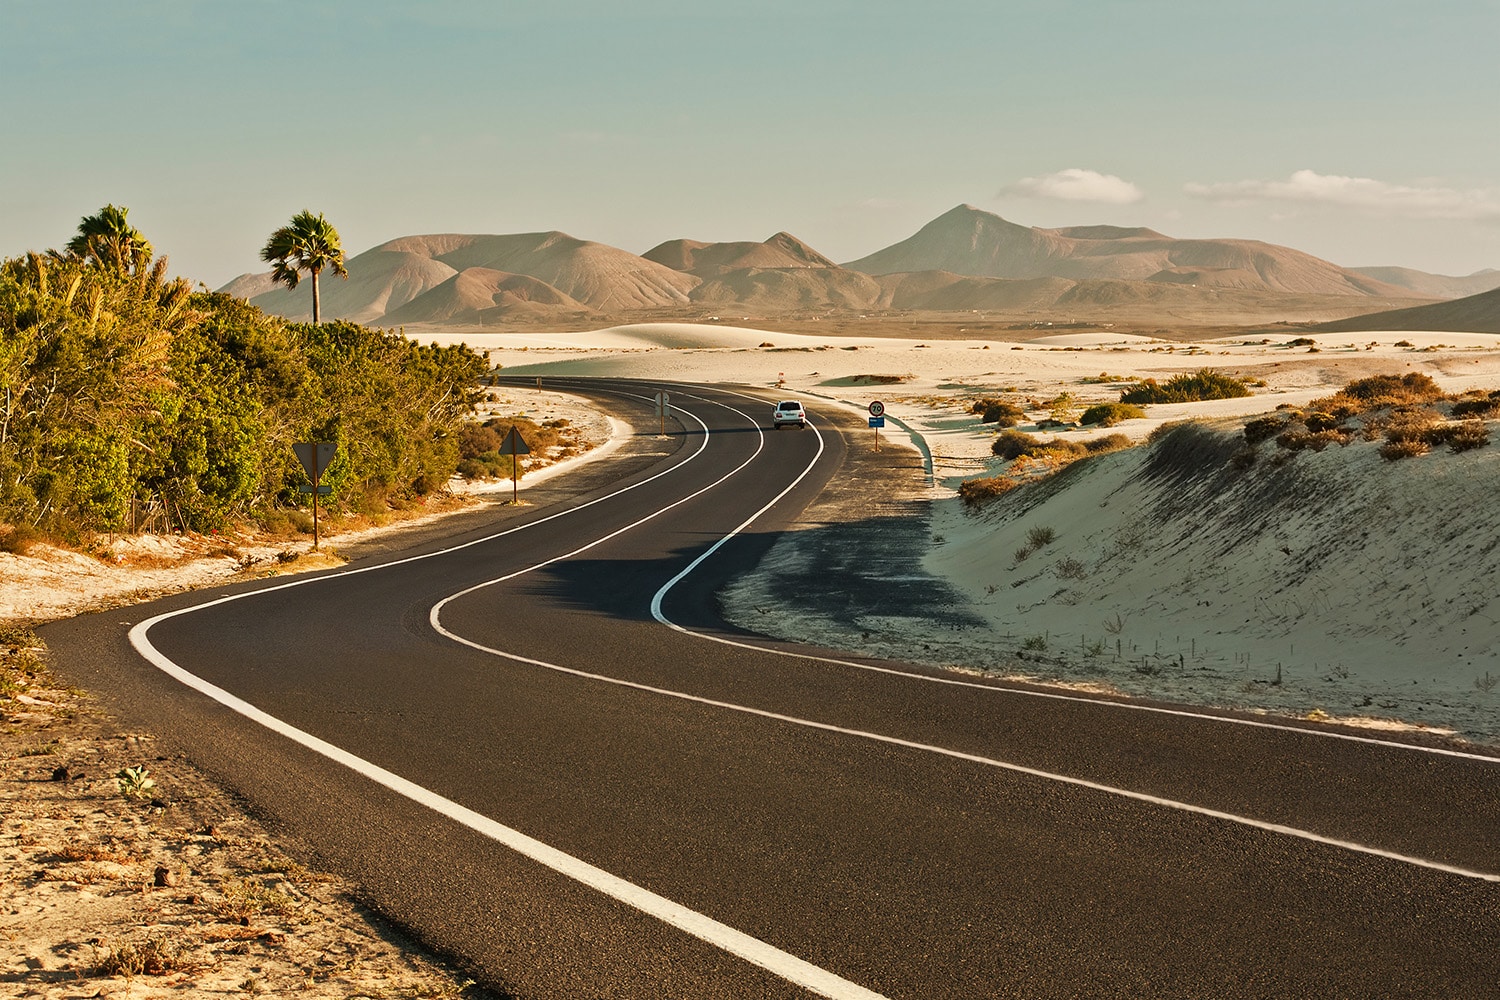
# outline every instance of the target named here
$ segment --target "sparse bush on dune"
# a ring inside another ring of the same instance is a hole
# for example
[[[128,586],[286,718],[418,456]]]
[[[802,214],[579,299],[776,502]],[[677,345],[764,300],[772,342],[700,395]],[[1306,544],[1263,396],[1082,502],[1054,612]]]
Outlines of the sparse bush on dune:
[[[988,501],[1009,492],[1021,484],[1012,477],[996,476],[968,480],[961,484],[958,490],[958,494],[965,506],[971,510],[980,508]]]
[[[1213,369],[1205,369],[1192,373],[1183,373],[1173,377],[1164,384],[1158,384],[1155,379],[1147,379],[1138,385],[1122,392],[1119,402],[1137,404],[1174,403],[1246,397],[1252,394],[1246,382]]]
[[[1002,400],[986,398],[974,401],[969,412],[981,415],[981,423],[995,423],[1002,427],[1014,427],[1025,418],[1024,411],[1015,405]]]
[[[1082,443],[1085,450],[1089,455],[1104,454],[1132,447],[1134,443],[1130,437],[1124,434],[1116,433],[1088,440]]]
[[[1249,421],[1244,427],[1244,435],[1248,444],[1254,445],[1279,435],[1287,425],[1287,421],[1278,416],[1267,416]]]
[[[1290,450],[1298,450],[1309,449],[1315,451],[1321,451],[1330,444],[1347,445],[1351,436],[1338,430],[1330,428],[1316,431],[1308,430],[1288,430],[1277,436],[1276,442],[1279,447]]]
[[[1418,405],[1439,401],[1445,398],[1443,392],[1431,378],[1424,374],[1413,372],[1402,375],[1383,375],[1373,376],[1351,382],[1332,396],[1312,401],[1310,408],[1342,419],[1383,407]]]
[[[1080,423],[1085,426],[1095,425],[1107,427],[1114,426],[1125,420],[1144,418],[1146,414],[1140,406],[1128,403],[1105,403],[1090,407],[1083,412],[1080,418]]]
[[[1012,460],[1030,452],[1041,444],[1041,440],[1033,435],[1018,431],[1010,430],[1004,430],[998,434],[991,447],[992,454],[1007,460]]]

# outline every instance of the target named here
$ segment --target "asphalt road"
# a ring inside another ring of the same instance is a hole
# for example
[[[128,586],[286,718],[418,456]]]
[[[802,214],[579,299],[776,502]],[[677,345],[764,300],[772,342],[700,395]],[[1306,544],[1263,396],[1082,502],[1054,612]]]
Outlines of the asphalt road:
[[[495,990],[526,998],[751,997],[1489,997],[1500,992],[1500,759],[1460,748],[1406,744],[1324,727],[1040,691],[761,639],[721,623],[713,593],[752,565],[805,505],[868,444],[860,420],[812,408],[812,429],[771,431],[769,402],[724,389],[669,386],[682,422],[659,438],[647,384],[599,382],[578,385],[640,429],[621,453],[528,493],[531,506],[498,508],[405,550],[357,560],[341,572],[225,588],[51,624],[42,630],[66,678],[105,694],[117,712],[148,725],[232,786],[430,944],[465,957]]]

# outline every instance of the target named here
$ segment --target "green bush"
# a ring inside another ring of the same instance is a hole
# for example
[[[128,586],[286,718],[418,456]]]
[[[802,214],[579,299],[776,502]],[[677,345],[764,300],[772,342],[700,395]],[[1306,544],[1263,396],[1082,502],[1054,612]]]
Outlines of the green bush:
[[[1098,425],[1106,427],[1114,426],[1125,420],[1144,418],[1146,414],[1141,407],[1133,404],[1112,402],[1095,405],[1084,410],[1079,421],[1083,425]]]
[[[1138,385],[1122,392],[1119,402],[1137,404],[1174,403],[1245,397],[1252,394],[1245,382],[1212,369],[1204,369],[1194,373],[1182,373],[1161,384],[1149,378]]]

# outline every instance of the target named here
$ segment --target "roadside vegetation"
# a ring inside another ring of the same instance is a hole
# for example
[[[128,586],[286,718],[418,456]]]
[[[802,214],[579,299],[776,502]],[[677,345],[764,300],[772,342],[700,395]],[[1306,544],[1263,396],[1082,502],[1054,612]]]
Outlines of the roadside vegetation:
[[[1175,403],[1246,397],[1252,394],[1249,383],[1215,370],[1206,368],[1196,372],[1180,374],[1160,384],[1154,379],[1147,378],[1134,387],[1121,391],[1120,403],[1131,404]]]
[[[64,249],[0,261],[0,533],[9,538],[40,535],[74,543],[92,533],[143,530],[210,531],[236,523],[272,523],[309,502],[297,489],[308,481],[290,446],[298,441],[332,441],[338,454],[321,481],[333,490],[324,500],[331,512],[365,513],[400,505],[444,487],[460,461],[458,431],[473,408],[485,362],[467,347],[420,346],[401,336],[345,322],[292,324],[222,293],[193,292],[186,278],[168,278],[168,264],[125,220],[125,210],[111,207],[80,224],[80,235]]]
[[[1331,445],[1343,446],[1353,442],[1383,440],[1378,453],[1389,461],[1414,457],[1446,445],[1454,453],[1481,447],[1489,443],[1489,430],[1484,419],[1500,415],[1500,391],[1475,390],[1455,395],[1445,394],[1431,378],[1418,372],[1401,375],[1379,375],[1353,381],[1331,396],[1317,399],[1300,408],[1287,408],[1247,422],[1244,428],[1245,448],[1233,458],[1238,467],[1247,467],[1255,462],[1259,444],[1273,440],[1279,449],[1320,451]]]

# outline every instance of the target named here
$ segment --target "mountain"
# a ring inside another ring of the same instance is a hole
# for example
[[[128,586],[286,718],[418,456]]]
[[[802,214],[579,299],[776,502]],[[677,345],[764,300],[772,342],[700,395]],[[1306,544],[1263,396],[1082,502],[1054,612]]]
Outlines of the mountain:
[[[500,235],[440,234],[397,238],[347,260],[348,280],[324,275],[320,282],[323,316],[373,324],[469,268],[527,276],[549,285],[562,296],[556,306],[567,313],[582,307],[608,312],[687,305],[689,293],[701,280],[608,245],[579,240],[560,232]],[[278,286],[265,290],[270,276],[251,274],[234,279],[221,290],[246,297],[265,311],[301,320],[311,318],[311,292],[301,284],[292,292]],[[545,295],[526,300],[540,306]]]
[[[1332,332],[1377,330],[1396,331],[1400,330],[1489,333],[1500,334],[1500,287],[1482,293],[1446,302],[1374,313],[1321,324],[1313,329]]]
[[[537,278],[480,267],[469,267],[383,316],[382,325],[434,325],[438,324],[493,325],[506,321],[546,319],[565,313],[581,316],[593,313],[588,307]]]
[[[910,238],[843,266],[875,275],[923,271],[945,271],[966,276],[1023,279],[1054,277],[1075,279],[1152,280],[1233,288],[1255,288],[1282,293],[1365,296],[1403,296],[1409,292],[1293,249],[1244,239],[1187,240],[1171,238],[1149,229],[1129,229],[1107,226],[1072,227],[1052,230],[1021,226],[968,205],[960,205],[927,224]]]
[[[1434,274],[1402,267],[1387,266],[1383,267],[1360,267],[1349,269],[1382,282],[1407,290],[1409,294],[1430,298],[1456,299],[1484,292],[1500,286],[1500,270],[1485,269],[1466,276],[1451,276]]]
[[[684,239],[667,241],[642,254],[644,258],[674,269],[707,278],[732,270],[751,268],[836,268],[837,264],[787,232],[779,232],[761,243],[747,242],[706,243]]]

